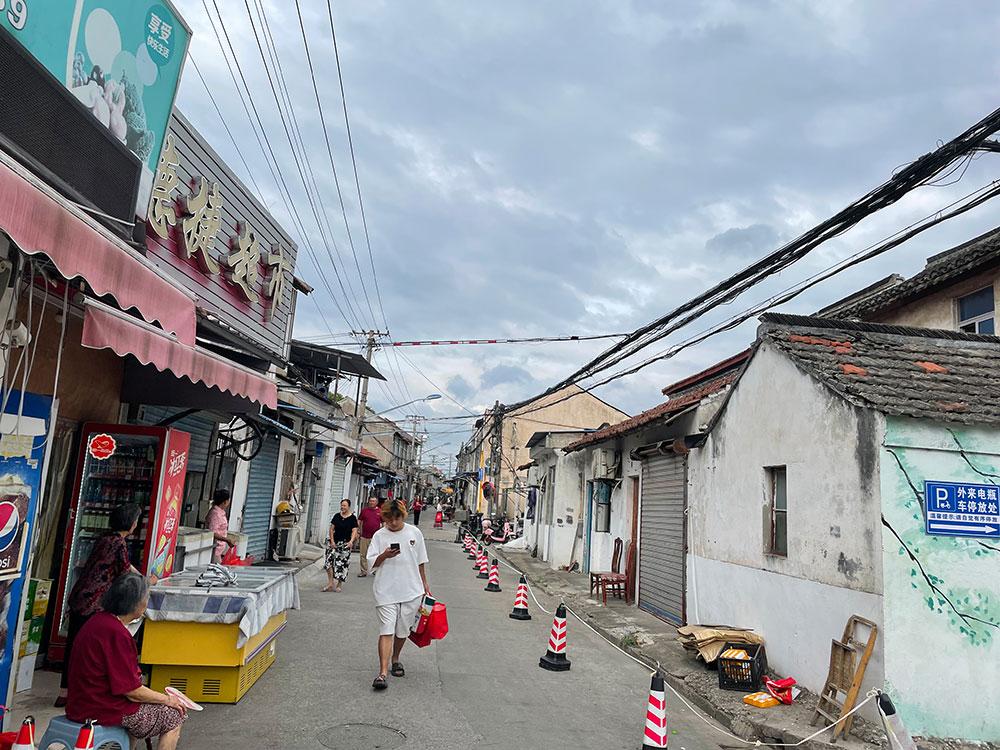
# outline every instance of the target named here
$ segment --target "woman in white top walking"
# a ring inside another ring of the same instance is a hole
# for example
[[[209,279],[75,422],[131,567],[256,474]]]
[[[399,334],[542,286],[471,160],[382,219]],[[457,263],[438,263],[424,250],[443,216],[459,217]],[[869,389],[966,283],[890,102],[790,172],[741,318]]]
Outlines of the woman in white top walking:
[[[386,690],[388,674],[398,677],[405,676],[405,671],[400,661],[400,653],[418,617],[418,611],[425,595],[431,595],[424,568],[428,560],[423,534],[414,526],[404,522],[408,513],[404,502],[394,500],[385,502],[382,509],[383,526],[372,538],[367,554],[367,558],[375,574],[373,589],[380,626],[378,644],[379,672],[373,683],[374,690]]]

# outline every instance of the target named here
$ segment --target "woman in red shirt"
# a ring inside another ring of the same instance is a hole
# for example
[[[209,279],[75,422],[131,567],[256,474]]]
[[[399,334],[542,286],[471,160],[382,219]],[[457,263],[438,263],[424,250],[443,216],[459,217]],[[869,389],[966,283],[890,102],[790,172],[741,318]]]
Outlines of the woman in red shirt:
[[[68,629],[60,694],[55,704],[59,708],[65,705],[69,676],[69,669],[75,638],[83,626],[100,608],[101,599],[115,579],[134,568],[130,561],[126,540],[136,529],[141,512],[140,505],[128,503],[114,508],[109,517],[110,530],[96,541],[68,598]]]
[[[186,709],[177,697],[158,692],[142,685],[137,650],[133,638],[126,625],[142,616],[146,609],[149,591],[148,581],[139,574],[130,571],[115,580],[101,599],[102,610],[91,617],[77,635],[70,663],[69,686],[66,715],[69,720],[80,723],[91,719],[104,726],[121,726],[132,736],[139,739],[159,737],[158,748],[162,750],[174,750],[178,744],[181,726],[186,717]]]

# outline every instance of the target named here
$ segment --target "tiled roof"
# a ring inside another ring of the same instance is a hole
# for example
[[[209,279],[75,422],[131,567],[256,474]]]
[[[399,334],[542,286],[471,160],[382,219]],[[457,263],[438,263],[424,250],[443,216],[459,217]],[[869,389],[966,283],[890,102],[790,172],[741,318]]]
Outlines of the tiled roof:
[[[970,424],[1000,424],[1000,338],[952,331],[911,328],[809,317],[767,314],[762,316],[761,343],[769,342],[785,353],[803,370],[855,405],[875,409],[885,414]]]
[[[853,318],[865,318],[933,291],[1000,264],[1000,227],[966,243],[929,259],[925,268],[912,277],[854,302],[830,306],[819,313],[824,316],[842,319]]]
[[[600,442],[636,431],[657,421],[677,414],[698,403],[708,396],[720,392],[736,380],[740,371],[739,367],[749,354],[749,351],[725,361],[730,368],[711,378],[700,382],[672,396],[669,400],[635,416],[596,431],[579,440],[568,445],[563,451],[569,453]],[[720,370],[718,365],[703,372],[714,372]]]

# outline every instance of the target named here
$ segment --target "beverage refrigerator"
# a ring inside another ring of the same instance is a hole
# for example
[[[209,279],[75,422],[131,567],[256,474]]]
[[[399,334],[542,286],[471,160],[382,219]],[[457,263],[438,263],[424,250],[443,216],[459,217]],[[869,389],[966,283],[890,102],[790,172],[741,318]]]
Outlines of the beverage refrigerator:
[[[98,538],[110,531],[110,516],[114,508],[125,503],[137,503],[143,510],[134,533],[126,539],[132,564],[142,574],[165,578],[172,572],[177,533],[183,501],[190,437],[189,433],[164,427],[89,423],[84,425],[67,527],[48,654],[50,661],[60,661],[63,657],[68,621],[68,598]]]

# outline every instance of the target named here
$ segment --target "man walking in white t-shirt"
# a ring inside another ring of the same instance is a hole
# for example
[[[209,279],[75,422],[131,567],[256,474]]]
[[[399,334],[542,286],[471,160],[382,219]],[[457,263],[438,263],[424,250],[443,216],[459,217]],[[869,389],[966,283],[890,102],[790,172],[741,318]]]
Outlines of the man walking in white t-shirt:
[[[373,682],[374,690],[386,690],[388,674],[398,677],[404,676],[405,670],[399,660],[401,651],[418,617],[418,611],[425,595],[430,595],[425,569],[428,559],[423,535],[415,526],[405,523],[407,512],[405,504],[397,500],[385,501],[382,510],[383,527],[375,533],[368,548],[367,559],[375,575],[373,589],[380,626],[378,648],[380,666],[379,673]]]

